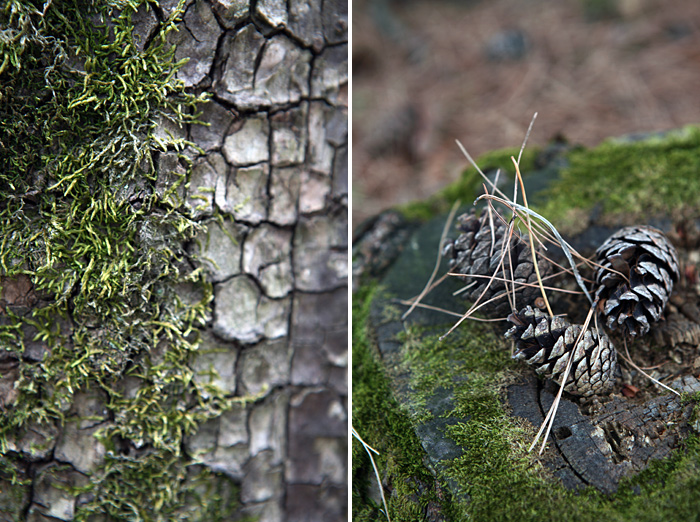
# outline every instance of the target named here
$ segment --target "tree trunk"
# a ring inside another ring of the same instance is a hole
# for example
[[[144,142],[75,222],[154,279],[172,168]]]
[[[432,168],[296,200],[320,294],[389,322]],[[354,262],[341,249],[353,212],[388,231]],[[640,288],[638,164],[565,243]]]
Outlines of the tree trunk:
[[[0,385],[0,520],[207,520],[255,517],[260,521],[345,520],[347,505],[347,2],[228,2],[192,0],[179,4],[166,0],[158,6],[142,3],[117,10],[68,2],[47,4],[43,13],[26,4],[26,18],[1,15],[4,27],[30,36],[3,47],[2,92],[2,225],[0,321],[3,349]]]

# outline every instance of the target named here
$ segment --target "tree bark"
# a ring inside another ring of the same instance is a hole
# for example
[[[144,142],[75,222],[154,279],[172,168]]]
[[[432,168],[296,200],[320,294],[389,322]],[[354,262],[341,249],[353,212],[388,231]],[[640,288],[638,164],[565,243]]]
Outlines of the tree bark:
[[[32,319],[32,310],[57,299],[55,294],[38,292],[40,282],[31,260],[24,259],[25,273],[2,270],[1,326],[18,329],[23,349],[7,345],[0,366],[0,405],[9,412],[18,398],[18,382],[63,350],[75,367],[88,359],[96,370],[77,386],[47,419],[29,419],[4,432],[0,478],[0,520],[73,520],[96,514],[91,520],[126,520],[124,511],[100,510],[100,501],[112,499],[110,475],[120,475],[120,498],[154,498],[157,486],[167,489],[163,505],[138,505],[141,520],[256,517],[260,521],[345,520],[347,507],[347,243],[348,239],[347,122],[347,2],[305,2],[186,0],[177,31],[168,32],[165,46],[174,46],[174,60],[189,59],[175,74],[187,92],[210,100],[197,106],[199,123],[178,124],[162,117],[154,131],[142,177],[130,182],[130,212],[152,195],[157,202],[133,238],[168,260],[148,273],[178,271],[181,280],[142,288],[144,299],[160,314],[138,345],[95,361],[86,347],[105,324],[90,324],[85,337],[78,337],[72,303],[60,321]],[[144,380],[134,367],[164,367],[181,377],[182,387],[164,387],[150,407],[165,425],[170,418],[190,419],[180,427],[163,427],[163,432],[180,434],[167,441],[169,464],[163,464],[158,439],[129,437],[125,419],[132,413],[116,409],[112,390],[138,408]],[[127,24],[141,54],[153,48],[178,3],[166,0],[155,8],[145,3],[96,21],[114,28],[120,14],[128,13]],[[40,178],[20,196],[25,203],[53,195]],[[172,216],[183,216],[181,224],[197,232],[188,238],[171,227],[172,242],[161,225]],[[161,482],[139,473],[127,480],[126,461],[132,470],[174,473]],[[44,326],[59,329],[64,337],[48,342],[39,334]],[[82,15],[52,4],[46,8],[85,23]],[[178,360],[170,343],[181,342],[189,353]],[[138,315],[125,308],[123,326],[130,329]],[[70,228],[75,217],[55,216],[57,227]],[[38,387],[55,387],[62,374],[54,374]],[[104,385],[103,366],[111,366],[114,382]],[[2,135],[3,146],[17,149],[12,135]],[[79,299],[83,288],[76,282],[70,303]],[[15,197],[6,179],[2,179],[6,198]],[[51,165],[38,165],[51,180]],[[195,311],[198,318],[177,316]],[[120,467],[110,468],[117,454]],[[171,145],[158,150],[158,140]]]

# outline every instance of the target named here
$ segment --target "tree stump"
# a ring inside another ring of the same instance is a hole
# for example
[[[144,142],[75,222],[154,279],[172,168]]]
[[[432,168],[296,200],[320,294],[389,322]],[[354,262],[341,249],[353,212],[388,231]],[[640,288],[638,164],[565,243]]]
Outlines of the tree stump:
[[[511,499],[507,490],[514,482],[522,486],[524,473],[498,484],[457,468],[468,468],[483,457],[481,473],[497,475],[500,464],[520,471],[523,459],[551,486],[554,506],[562,506],[562,513],[577,509],[565,492],[591,488],[610,500],[607,509],[620,509],[614,496],[622,486],[626,492],[640,472],[657,463],[683,455],[687,442],[699,432],[695,402],[689,398],[700,391],[697,367],[697,346],[693,336],[697,329],[695,280],[687,280],[677,288],[662,321],[647,338],[630,347],[631,356],[642,366],[661,366],[655,375],[684,395],[683,399],[653,384],[625,362],[612,393],[587,401],[565,394],[559,406],[546,450],[540,458],[521,449],[534,438],[559,389],[553,383],[540,380],[528,366],[509,361],[509,343],[502,337],[509,325],[504,321],[491,326],[465,321],[452,336],[439,340],[458,318],[420,307],[403,320],[409,300],[420,294],[427,282],[440,249],[439,240],[447,215],[443,214],[424,222],[406,220],[396,211],[385,212],[360,231],[354,243],[355,277],[376,287],[367,326],[401,411],[405,412],[425,452],[424,461],[435,475],[437,487],[445,491],[442,514],[431,519],[443,520],[456,510],[464,516],[476,516],[507,518],[532,509],[544,516],[554,507],[529,507],[527,498]],[[463,314],[469,304],[452,294],[463,286],[449,277],[423,298],[423,304]],[[587,228],[565,239],[587,256],[615,229],[592,218]],[[669,232],[679,247],[682,261],[692,273],[699,244],[680,241],[669,219],[651,223]],[[469,447],[465,441],[494,442],[487,430],[493,425],[505,431],[500,441],[509,440],[510,453],[496,455],[489,446]],[[585,316],[587,302],[554,297],[554,312]],[[480,428],[478,415],[459,413],[496,408],[483,397],[498,397],[499,407],[509,420],[503,424],[497,414]],[[473,499],[475,484],[487,483],[493,500]],[[562,167],[545,166],[532,175],[537,183]],[[385,476],[384,487],[390,492],[395,489],[393,481],[407,478]],[[484,363],[464,351],[479,350]],[[363,434],[371,445],[374,437],[387,441],[378,434]],[[639,474],[644,488],[655,480]],[[437,277],[449,270],[443,258]],[[476,370],[463,360],[476,361]],[[478,511],[488,504],[492,512]],[[617,351],[625,354],[621,340]],[[492,387],[481,383],[493,379]],[[467,399],[477,392],[481,398]],[[698,464],[691,458],[690,468]]]

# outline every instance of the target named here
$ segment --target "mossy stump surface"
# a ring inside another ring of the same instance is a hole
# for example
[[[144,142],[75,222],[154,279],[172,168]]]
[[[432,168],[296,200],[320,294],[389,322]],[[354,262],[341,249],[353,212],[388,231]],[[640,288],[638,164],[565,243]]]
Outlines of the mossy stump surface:
[[[383,405],[403,414],[423,452],[415,457],[433,473],[434,483],[422,476],[422,491],[432,492],[423,502],[415,492],[405,495],[406,465],[400,463],[391,431],[382,434],[359,432],[370,445],[386,452],[384,485],[392,494],[389,510],[393,520],[409,520],[407,513],[418,511],[425,520],[541,520],[556,517],[562,520],[591,520],[603,518],[618,520],[684,519],[683,513],[697,513],[700,488],[696,398],[700,383],[697,378],[697,294],[692,277],[698,246],[693,239],[695,194],[687,192],[686,207],[675,206],[667,215],[647,215],[648,222],[667,231],[679,248],[684,266],[690,267],[691,279],[678,286],[662,324],[647,338],[629,347],[634,360],[642,366],[662,364],[664,380],[683,393],[681,398],[655,386],[626,364],[611,394],[587,402],[564,394],[544,455],[526,451],[558,391],[552,383],[539,380],[530,368],[510,359],[510,345],[503,336],[508,324],[467,321],[443,340],[438,340],[458,319],[420,307],[404,320],[400,318],[408,307],[398,302],[418,296],[433,270],[446,214],[418,222],[393,211],[380,215],[356,242],[355,260],[371,277],[358,287],[356,310],[363,310],[364,329],[358,350],[369,350],[380,363],[392,396]],[[622,214],[602,211],[607,199],[596,204],[567,209],[559,217],[572,217],[567,240],[586,256],[626,219]],[[530,186],[560,187],[573,161],[582,163],[583,149],[568,148],[547,158],[548,151],[532,156]],[[461,286],[450,278],[428,294],[422,303],[462,313],[467,309],[466,302],[451,294]],[[553,298],[557,313],[569,313],[576,321],[587,309],[584,298]],[[408,208],[409,216],[422,216],[427,209],[445,209],[439,198]],[[554,188],[538,194],[539,209],[555,209],[558,201]],[[359,487],[354,491],[358,520],[372,503]],[[372,426],[361,402],[354,409],[354,426]],[[354,389],[361,389],[365,381],[354,364]],[[586,227],[574,226],[574,215],[585,216]],[[626,218],[640,224],[641,215],[632,213]],[[437,276],[448,272],[444,259]],[[645,143],[659,143],[656,135]],[[450,188],[441,197],[451,198]],[[358,478],[359,465],[352,464]]]

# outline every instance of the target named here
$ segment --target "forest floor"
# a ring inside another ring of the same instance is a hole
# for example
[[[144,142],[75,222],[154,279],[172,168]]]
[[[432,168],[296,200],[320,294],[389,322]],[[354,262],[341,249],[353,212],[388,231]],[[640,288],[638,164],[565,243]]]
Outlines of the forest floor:
[[[700,121],[700,105],[696,95],[700,79],[700,2],[689,0],[666,2],[662,0],[567,0],[555,3],[544,0],[437,1],[405,0],[359,0],[353,2],[352,188],[353,194],[353,230],[361,221],[391,206],[430,195],[459,177],[467,162],[454,142],[460,140],[473,157],[502,147],[519,147],[535,111],[538,115],[529,143],[537,147],[561,137],[572,143],[592,147],[608,137],[631,133],[665,130]]]

